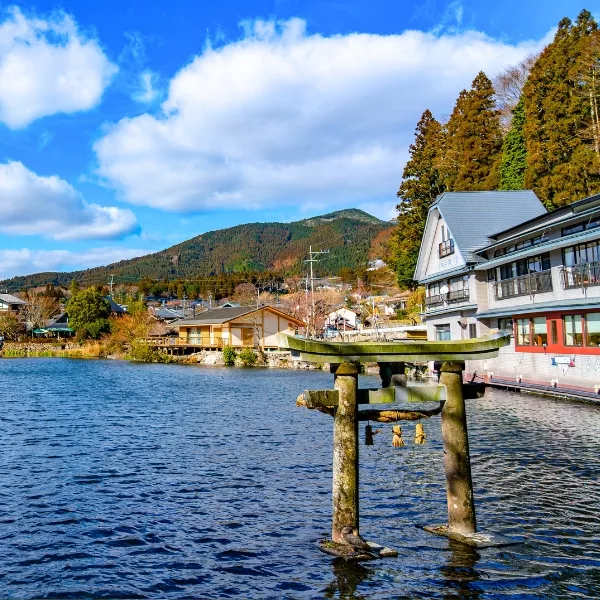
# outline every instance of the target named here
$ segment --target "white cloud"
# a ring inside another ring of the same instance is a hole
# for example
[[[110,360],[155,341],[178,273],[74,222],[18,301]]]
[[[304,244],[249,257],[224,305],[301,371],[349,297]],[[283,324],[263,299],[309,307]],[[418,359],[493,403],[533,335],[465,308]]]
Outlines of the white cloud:
[[[133,98],[135,100],[142,103],[152,103],[158,96],[158,90],[155,88],[157,76],[152,71],[146,70],[139,77],[139,87],[136,93],[134,93]]]
[[[264,22],[245,23],[244,38],[215,50],[209,47],[173,77],[160,115],[147,114],[122,120],[108,129],[95,145],[101,177],[130,203],[175,211],[194,211],[217,208],[252,209],[286,205],[331,207],[383,202],[382,215],[395,204],[395,195],[417,121],[426,107],[438,115],[449,114],[460,89],[469,86],[479,69],[491,76],[537,49],[540,43],[530,42],[513,46],[473,31],[440,36],[411,30],[398,35],[351,34],[328,37],[306,34],[304,21],[293,19],[284,23]]]
[[[0,23],[0,121],[13,129],[23,128],[36,119],[57,113],[71,113],[91,109],[99,103],[104,90],[117,70],[116,66],[110,62],[97,42],[81,34],[72,18],[60,12],[48,19],[28,18],[15,6],[7,11],[6,19]]]
[[[63,250],[33,250],[25,248],[19,249],[0,249],[0,280],[20,275],[43,272],[52,272],[74,270],[104,265],[148,254],[148,250],[107,247],[86,250],[78,252]]]
[[[40,235],[57,240],[93,239],[110,239],[122,237],[139,229],[135,215],[129,210],[87,203],[71,185],[57,176],[42,177],[27,169],[21,162],[14,161],[0,165],[0,231],[11,234],[30,235]]]

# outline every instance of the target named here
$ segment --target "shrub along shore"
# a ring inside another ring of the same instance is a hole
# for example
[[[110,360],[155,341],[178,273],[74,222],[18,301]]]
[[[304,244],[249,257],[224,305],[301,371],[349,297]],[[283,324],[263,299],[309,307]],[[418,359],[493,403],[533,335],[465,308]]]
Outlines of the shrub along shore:
[[[222,351],[202,351],[184,356],[170,356],[163,350],[159,350],[144,342],[139,342],[117,349],[105,339],[76,342],[57,341],[44,343],[20,342],[5,342],[0,358],[48,357],[86,359],[97,358],[127,360],[136,362],[155,363],[197,364],[207,366],[229,366],[304,369],[318,369],[322,366],[292,360],[289,351],[263,353],[246,347],[239,352],[227,345]]]

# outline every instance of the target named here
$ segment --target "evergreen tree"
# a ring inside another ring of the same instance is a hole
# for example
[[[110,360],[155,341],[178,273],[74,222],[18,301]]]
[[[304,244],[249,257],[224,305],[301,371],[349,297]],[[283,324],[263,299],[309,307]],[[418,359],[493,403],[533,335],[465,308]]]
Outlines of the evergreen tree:
[[[90,337],[96,339],[102,334],[108,332],[110,329],[108,318],[111,312],[110,306],[98,289],[91,287],[75,293],[66,306],[69,319],[69,326],[76,331],[79,337]]]
[[[543,51],[533,67],[524,88],[525,104],[525,118],[524,133],[527,151],[527,166],[524,183],[526,188],[532,188],[548,207],[563,205],[600,191],[600,174],[598,156],[589,138],[589,132],[593,125],[592,111],[587,85],[587,77],[591,68],[589,50],[594,46],[599,34],[597,25],[589,12],[583,10],[574,24],[567,18],[560,21],[554,40]]]
[[[446,144],[439,165],[447,189],[454,191],[471,191],[497,189],[499,182],[499,170],[502,142],[499,114],[495,107],[494,90],[490,79],[481,71],[473,81],[471,89],[460,93],[452,114],[446,126]]]
[[[414,143],[410,147],[410,158],[403,171],[403,179],[397,195],[401,200],[397,207],[399,212],[398,225],[390,240],[390,259],[396,270],[399,286],[411,288],[415,286],[413,276],[429,207],[438,195],[444,191],[444,185],[436,166],[442,146],[443,131],[441,125],[433,116],[430,111],[426,109],[417,125]]]
[[[500,189],[505,190],[520,190],[524,189],[524,179],[527,154],[523,129],[525,121],[525,108],[524,99],[522,96],[513,110],[512,115],[511,127],[503,142],[502,155],[500,166]]]

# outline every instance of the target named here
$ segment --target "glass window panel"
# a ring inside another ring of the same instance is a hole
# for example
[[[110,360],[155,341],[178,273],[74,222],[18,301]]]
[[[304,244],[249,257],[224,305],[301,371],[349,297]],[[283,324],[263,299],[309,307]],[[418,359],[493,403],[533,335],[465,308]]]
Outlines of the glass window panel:
[[[577,346],[581,346],[583,342],[583,338],[582,315],[566,315],[564,318],[565,342],[566,345]]]
[[[447,341],[451,339],[450,332],[450,324],[444,324],[435,326],[436,332],[436,341]]]
[[[600,346],[600,313],[592,313],[586,315],[586,346]]]
[[[513,322],[511,318],[500,318],[502,319],[498,319],[498,330],[503,331],[508,333],[513,334]]]
[[[473,339],[477,337],[476,325],[475,323],[471,323],[470,325],[469,323],[469,336],[472,340]]]
[[[574,266],[575,264],[575,248],[572,246],[564,249],[564,265],[567,266]]]
[[[541,255],[541,267],[543,271],[550,270],[551,266],[550,259],[550,254],[548,253],[544,253],[546,254]]]
[[[529,320],[527,319],[520,319],[516,321],[517,333],[517,345],[530,345]]]
[[[557,322],[556,320],[552,320],[551,323],[552,340],[552,344],[556,344],[558,343],[558,339]]]
[[[533,345],[538,346],[542,346],[548,342],[547,325],[545,317],[537,317],[532,319]]]

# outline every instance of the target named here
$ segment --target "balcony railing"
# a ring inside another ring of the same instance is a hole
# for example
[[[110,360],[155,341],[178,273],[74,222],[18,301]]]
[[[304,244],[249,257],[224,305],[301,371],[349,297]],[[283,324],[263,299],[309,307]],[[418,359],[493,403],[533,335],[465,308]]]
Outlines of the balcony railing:
[[[596,261],[572,266],[565,266],[560,269],[561,278],[563,289],[584,288],[586,287],[600,285],[600,261]]]
[[[547,271],[535,272],[494,283],[495,299],[498,300],[520,296],[552,291],[551,270],[545,270]]]
[[[442,305],[444,300],[444,296],[442,295],[433,295],[425,298],[425,303],[427,308]]]
[[[448,240],[444,241],[439,244],[439,258],[442,258],[446,256],[450,255],[454,253],[454,242],[453,238]]]
[[[449,303],[454,302],[458,302],[464,300],[469,300],[469,289],[462,289],[460,290],[450,291],[447,296],[447,300]]]

